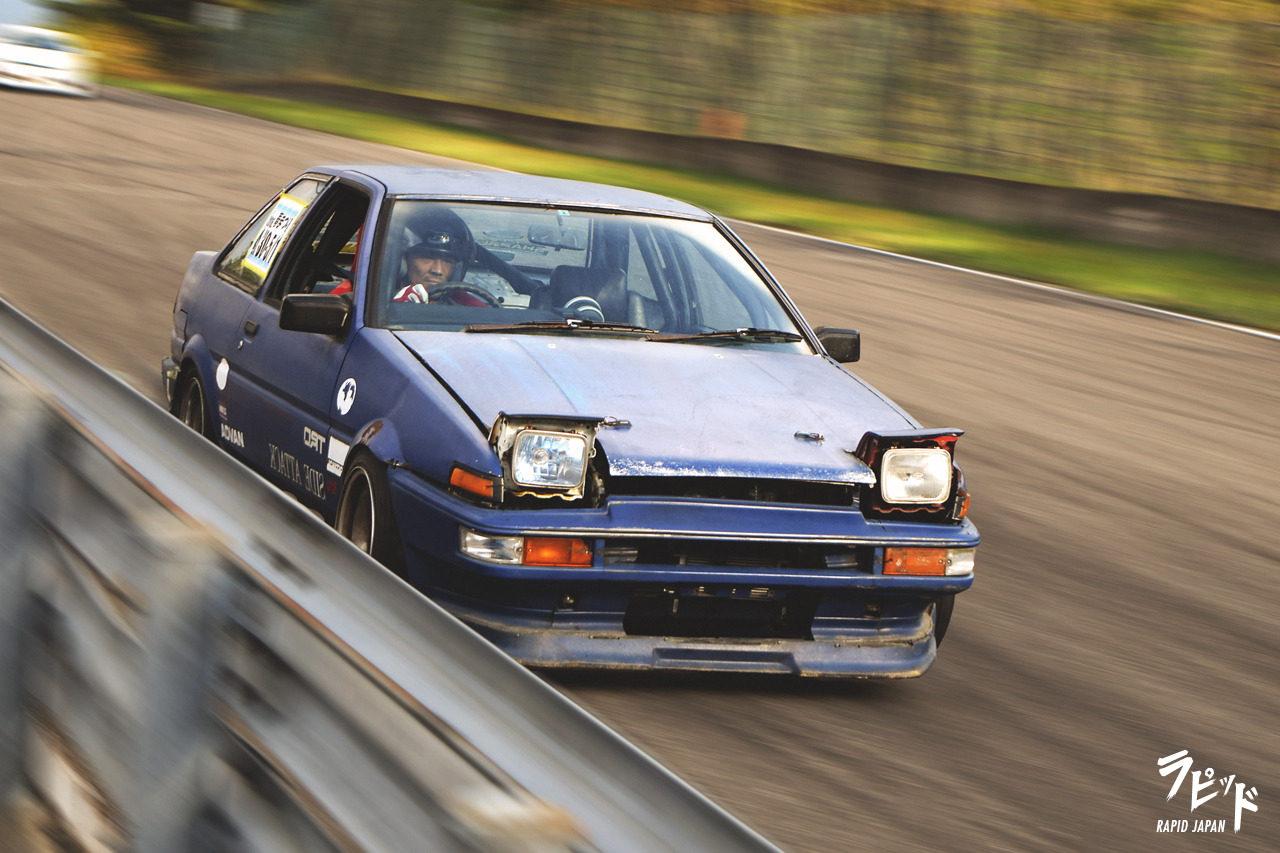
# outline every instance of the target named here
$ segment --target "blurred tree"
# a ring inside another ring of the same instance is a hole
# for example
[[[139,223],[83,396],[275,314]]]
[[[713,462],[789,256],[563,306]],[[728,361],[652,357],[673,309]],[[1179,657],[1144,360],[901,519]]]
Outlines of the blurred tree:
[[[1070,20],[1239,21],[1280,22],[1280,0],[1106,0],[452,0],[458,4],[489,8],[496,14],[536,15],[545,12],[613,7],[655,13],[743,16],[804,16],[828,14],[890,15],[897,16],[918,14],[938,30],[938,16],[957,21],[977,15],[1033,14]],[[292,5],[315,5],[318,0],[34,0],[54,12],[60,26],[83,36],[102,53],[107,73],[137,74],[146,72],[190,74],[197,69],[210,41],[211,21],[228,14],[261,12]],[[336,0],[335,6],[359,13],[361,0]]]
[[[459,0],[475,4],[525,8],[535,5],[575,8],[613,6],[654,12],[732,15],[799,15],[833,13],[854,14],[898,14],[915,12],[954,15],[1031,13],[1073,20],[1104,20],[1131,19],[1161,21],[1194,20],[1228,21],[1249,20],[1280,21],[1280,0],[1217,0],[1208,3],[1203,0],[545,0],[540,4],[532,0]]]
[[[125,0],[34,0],[40,5],[52,11],[60,28],[79,34],[99,53],[104,72],[137,76],[152,73],[173,73],[188,74],[198,69],[216,20],[241,13],[265,11],[275,7],[306,3],[310,0]]]

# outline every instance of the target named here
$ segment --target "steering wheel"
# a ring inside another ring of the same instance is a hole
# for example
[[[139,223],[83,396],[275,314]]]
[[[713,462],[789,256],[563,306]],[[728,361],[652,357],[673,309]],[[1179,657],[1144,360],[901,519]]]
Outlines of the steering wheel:
[[[606,320],[602,309],[597,300],[587,296],[578,296],[569,300],[563,307],[564,314],[580,319],[600,323]]]
[[[323,259],[317,256],[312,258],[311,265],[317,276],[322,276],[330,280],[335,279],[339,281],[351,278],[352,271],[331,260]]]
[[[455,294],[466,294],[480,300],[488,307],[502,307],[502,302],[490,292],[482,288],[467,284],[455,282],[449,282],[432,287],[428,289],[429,302],[438,302],[442,301],[455,302],[452,298]]]

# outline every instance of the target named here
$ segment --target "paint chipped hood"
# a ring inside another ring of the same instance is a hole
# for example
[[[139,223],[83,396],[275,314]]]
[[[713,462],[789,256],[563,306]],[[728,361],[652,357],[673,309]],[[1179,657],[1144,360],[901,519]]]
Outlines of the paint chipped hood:
[[[865,383],[820,356],[798,353],[788,347],[715,346],[565,335],[463,334],[452,332],[396,332],[397,337],[488,427],[501,414],[570,416],[613,419],[629,425],[601,428],[597,437],[614,476],[707,476],[772,478],[841,483],[874,483],[874,474],[851,453],[867,429],[894,430],[917,426],[905,413]]]

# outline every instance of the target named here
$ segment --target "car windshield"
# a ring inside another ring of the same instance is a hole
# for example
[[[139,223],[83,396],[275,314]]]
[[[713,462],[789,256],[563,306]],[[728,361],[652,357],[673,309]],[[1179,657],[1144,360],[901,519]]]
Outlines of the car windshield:
[[[729,330],[768,330],[771,334],[710,337],[706,340],[801,347],[798,327],[760,274],[714,224],[669,217],[606,211],[399,199],[393,203],[370,313],[371,324],[398,330],[489,331],[511,327],[535,333],[692,336]]]
[[[38,31],[9,30],[0,32],[0,42],[7,42],[22,47],[68,52],[79,52],[77,46],[67,37],[54,32]]]

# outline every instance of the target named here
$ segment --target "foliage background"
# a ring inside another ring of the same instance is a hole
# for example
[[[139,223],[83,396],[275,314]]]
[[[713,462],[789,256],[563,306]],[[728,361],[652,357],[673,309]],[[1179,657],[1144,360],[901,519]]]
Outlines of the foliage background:
[[[216,6],[183,0],[105,0],[88,4],[46,0],[100,43],[109,73],[178,75],[211,83],[263,79],[327,80],[609,125],[784,144],[884,162],[1033,182],[1186,197],[1280,208],[1280,0],[688,0],[229,0]]]

